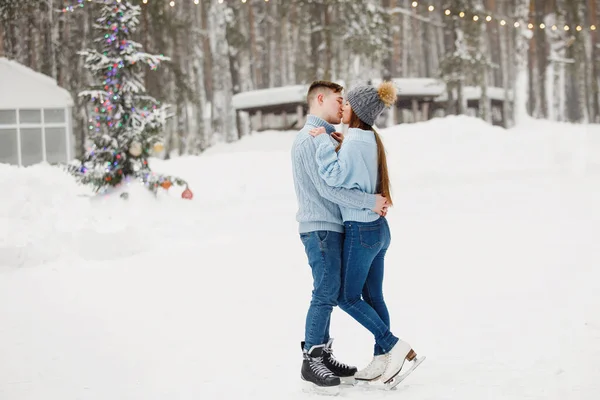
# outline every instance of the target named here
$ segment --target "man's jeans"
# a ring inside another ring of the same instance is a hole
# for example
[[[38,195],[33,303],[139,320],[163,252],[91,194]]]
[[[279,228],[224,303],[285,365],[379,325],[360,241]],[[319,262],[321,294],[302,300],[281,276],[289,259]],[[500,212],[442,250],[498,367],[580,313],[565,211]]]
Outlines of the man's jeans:
[[[312,297],[306,319],[305,332],[305,349],[308,350],[313,346],[327,343],[330,338],[329,334],[330,318],[333,307],[337,305],[340,288],[342,253],[344,234],[331,231],[316,231],[299,234],[304,245],[313,277],[313,286]]]
[[[390,320],[388,310],[383,297],[384,258],[391,241],[389,226],[385,218],[381,217],[377,221],[367,223],[350,221],[345,222],[345,239],[343,249],[342,283],[339,300],[340,307],[371,332],[375,338],[374,354],[379,355],[389,352],[399,339],[390,332]]]

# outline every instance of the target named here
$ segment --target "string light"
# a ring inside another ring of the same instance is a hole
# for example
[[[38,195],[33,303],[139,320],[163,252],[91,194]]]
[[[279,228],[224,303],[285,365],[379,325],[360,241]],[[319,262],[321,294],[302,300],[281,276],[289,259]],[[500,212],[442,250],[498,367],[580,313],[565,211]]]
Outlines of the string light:
[[[470,17],[475,22],[479,22],[482,17],[473,14],[469,12],[448,9],[443,10],[443,15],[448,16],[456,15],[461,18]],[[84,7],[85,4],[93,1],[91,0],[76,0],[78,4],[72,4],[75,0],[64,0],[65,6],[60,10],[63,12],[74,12],[76,8]],[[489,23],[496,19],[501,26],[507,26],[510,18],[498,18],[498,16],[488,10],[479,10],[479,12],[486,12],[485,21]],[[597,25],[591,25],[587,27],[580,25],[564,25],[562,29],[569,32],[571,28],[579,32],[589,29],[589,31],[598,31]],[[434,12],[437,8],[431,4],[427,5],[415,0],[411,2],[411,7],[416,9],[422,6],[424,11]],[[528,30],[551,28],[554,32],[560,28],[557,25],[547,26],[543,23],[536,25],[532,23],[527,23]],[[192,0],[182,0],[178,2],[175,0],[169,0],[168,4],[173,7],[185,1],[192,1]],[[516,29],[522,25],[517,21],[511,23]],[[149,0],[141,0],[144,5],[148,4]],[[200,4],[201,0],[193,0],[196,5]],[[219,5],[226,2],[223,0],[218,0]],[[246,0],[241,0],[242,3],[246,4],[250,3]],[[122,3],[122,0],[116,0],[117,3]],[[270,0],[264,0],[267,4]],[[154,0],[157,1],[168,1],[166,0]]]

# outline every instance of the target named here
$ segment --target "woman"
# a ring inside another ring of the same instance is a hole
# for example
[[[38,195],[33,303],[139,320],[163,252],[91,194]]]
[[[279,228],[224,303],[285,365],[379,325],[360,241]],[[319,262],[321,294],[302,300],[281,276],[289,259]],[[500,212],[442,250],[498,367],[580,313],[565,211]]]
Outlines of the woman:
[[[370,210],[340,207],[345,227],[341,284],[339,306],[371,332],[375,336],[374,357],[368,366],[355,374],[355,379],[369,381],[380,381],[386,384],[396,384],[411,372],[424,358],[416,358],[416,353],[409,344],[392,334],[388,310],[383,297],[384,258],[391,239],[387,220]],[[333,141],[321,127],[310,131],[317,146],[316,156],[320,175],[330,186],[356,188],[369,193],[381,193],[392,204],[388,171],[384,147],[378,134],[372,126],[385,107],[391,106],[396,101],[396,90],[392,82],[383,82],[377,89],[371,86],[356,87],[349,92],[344,106],[342,122],[350,126],[341,146],[336,149]],[[406,360],[413,363],[408,372],[395,379]]]

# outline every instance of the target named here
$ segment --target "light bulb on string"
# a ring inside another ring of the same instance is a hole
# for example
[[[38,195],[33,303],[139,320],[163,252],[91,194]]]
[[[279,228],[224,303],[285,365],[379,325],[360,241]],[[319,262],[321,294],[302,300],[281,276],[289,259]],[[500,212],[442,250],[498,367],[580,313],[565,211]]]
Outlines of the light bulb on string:
[[[412,3],[412,7],[415,8],[418,6],[418,2],[417,1],[413,1]]]

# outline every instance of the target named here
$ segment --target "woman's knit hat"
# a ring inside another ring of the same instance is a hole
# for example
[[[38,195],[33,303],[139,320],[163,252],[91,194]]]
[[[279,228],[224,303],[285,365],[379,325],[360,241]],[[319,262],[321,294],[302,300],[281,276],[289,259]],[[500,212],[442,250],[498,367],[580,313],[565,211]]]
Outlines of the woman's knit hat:
[[[397,96],[397,91],[393,83],[389,81],[385,81],[380,84],[378,88],[368,85],[357,86],[348,92],[347,99],[352,109],[359,119],[371,127],[385,107],[389,107],[395,103]]]

